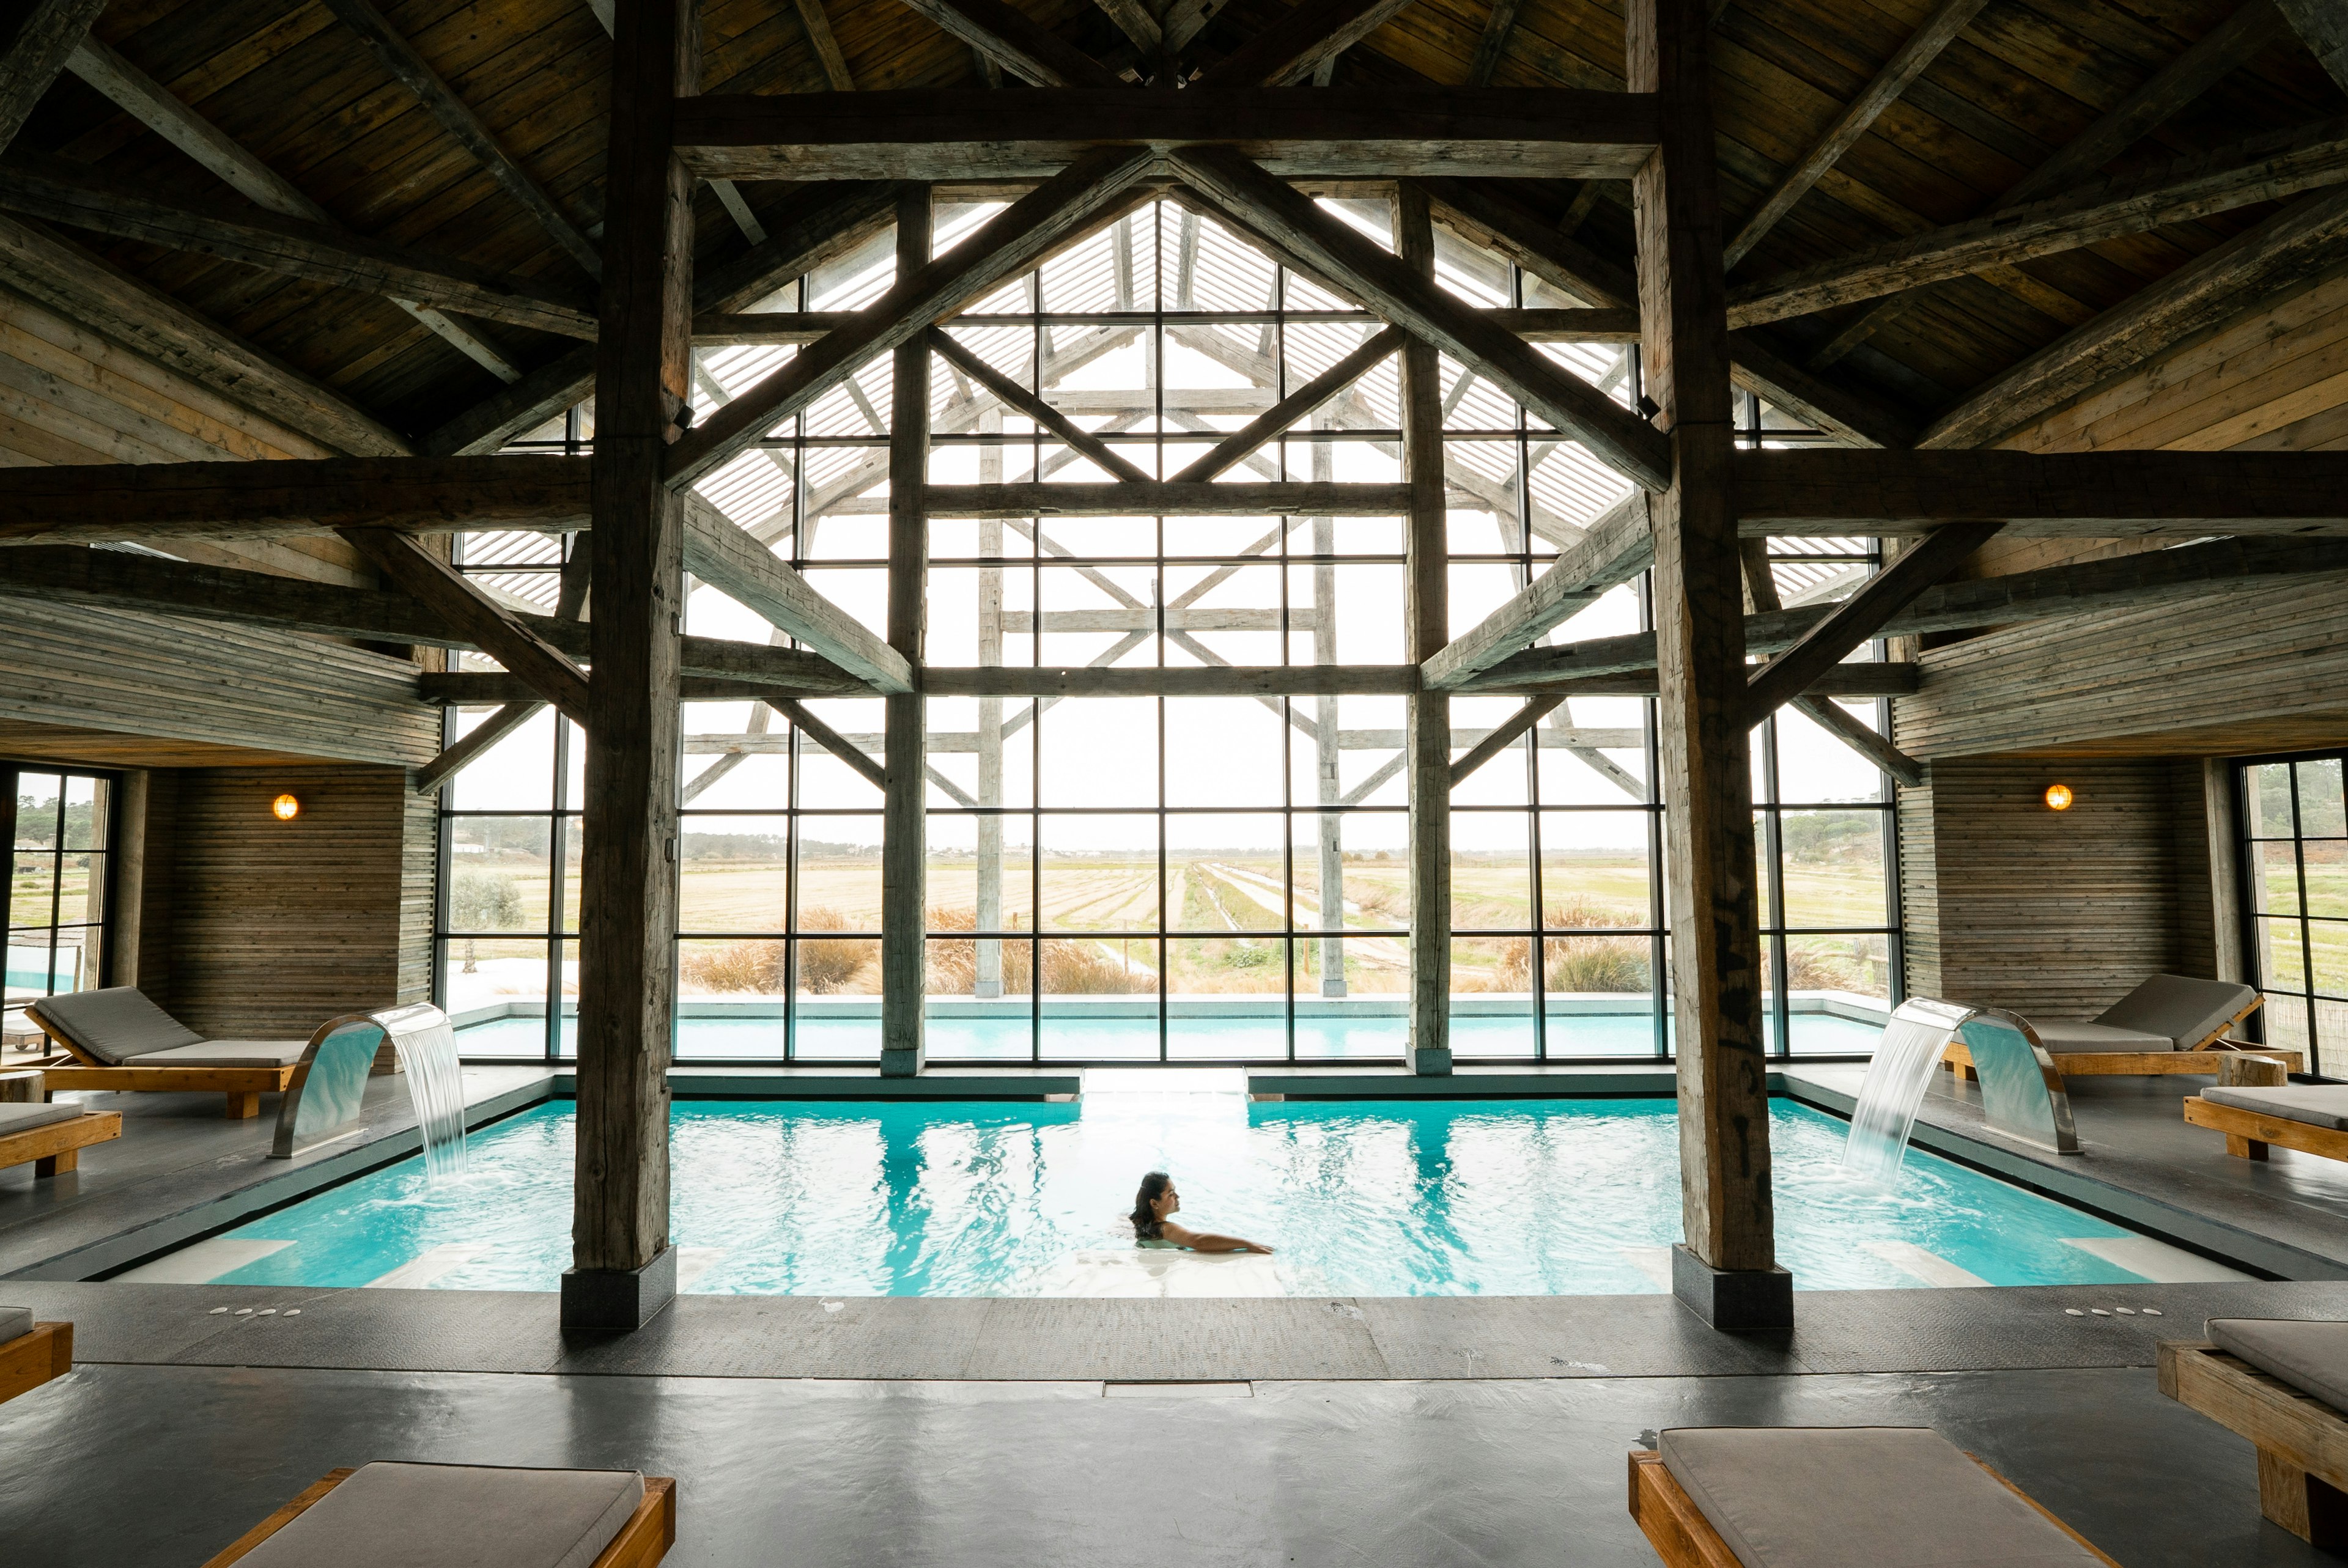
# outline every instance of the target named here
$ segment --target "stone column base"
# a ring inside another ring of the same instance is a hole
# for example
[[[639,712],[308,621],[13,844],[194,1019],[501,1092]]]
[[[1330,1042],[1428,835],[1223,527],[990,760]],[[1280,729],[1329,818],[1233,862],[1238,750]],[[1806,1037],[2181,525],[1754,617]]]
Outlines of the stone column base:
[[[1672,1248],[1673,1296],[1718,1331],[1734,1332],[1790,1328],[1794,1322],[1791,1275],[1782,1267],[1761,1270],[1722,1270],[1706,1264],[1683,1243]]]
[[[677,1249],[672,1243],[644,1266],[633,1270],[571,1268],[562,1274],[561,1288],[561,1321],[563,1327],[631,1332],[642,1327],[672,1303],[676,1292]]]

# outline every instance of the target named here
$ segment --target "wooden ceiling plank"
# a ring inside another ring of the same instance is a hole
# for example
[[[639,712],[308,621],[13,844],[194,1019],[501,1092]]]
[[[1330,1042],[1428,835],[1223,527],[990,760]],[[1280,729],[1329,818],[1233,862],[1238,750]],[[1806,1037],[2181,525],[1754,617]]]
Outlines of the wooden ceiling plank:
[[[1100,8],[1131,41],[1144,60],[1154,60],[1163,49],[1164,32],[1157,19],[1139,0],[1095,0]]]
[[[1320,209],[1311,200],[1228,148],[1193,146],[1179,149],[1172,159],[1179,169],[1219,204],[1232,208],[1365,305],[1501,387],[1609,466],[1647,489],[1661,491],[1670,483],[1669,443],[1653,427],[1499,327]]]
[[[1645,569],[1653,559],[1651,506],[1645,492],[1635,492],[1592,523],[1580,539],[1561,551],[1550,569],[1478,623],[1424,662],[1421,671],[1427,690],[1456,690],[1466,686],[1480,673],[1535,642],[1612,589]]]
[[[2112,450],[2056,454],[1974,448],[1956,450],[1740,450],[1734,458],[1737,505],[1746,533],[1837,535],[1912,532],[1973,518],[2000,518],[2022,529],[2113,537],[2138,528],[2242,532],[2336,528],[2348,521],[2348,453],[2212,453]]]
[[[468,105],[369,0],[325,0],[325,4],[427,110],[539,222],[561,248],[592,277],[602,276],[601,252],[572,222],[549,193],[504,150]]]
[[[778,422],[809,404],[875,354],[889,351],[1034,263],[1070,236],[1120,215],[1132,202],[1119,203],[1151,160],[1144,149],[1104,148],[1087,155],[998,213],[927,266],[900,278],[881,298],[859,314],[859,323],[809,345],[779,369],[689,431],[670,447],[667,472],[671,487],[682,487],[717,467]]]
[[[1940,0],[1934,10],[1805,154],[1786,173],[1725,248],[1725,263],[1732,271],[1901,94],[1971,23],[1988,0]]]
[[[485,526],[551,531],[583,527],[590,512],[587,458],[468,457],[291,459],[240,462],[145,463],[0,469],[0,540],[139,539],[183,533],[201,538],[238,538],[320,532],[345,526],[395,528],[413,532],[451,532]]]
[[[1403,345],[1406,336],[1398,328],[1389,327],[1374,333],[1340,360],[1220,442],[1171,477],[1170,483],[1194,483],[1214,479],[1344,390]]]
[[[1410,0],[1303,0],[1199,77],[1199,86],[1210,87],[1288,85],[1310,76],[1320,62],[1344,52],[1393,18]]]
[[[1121,79],[1109,68],[1001,0],[902,0],[906,6],[992,58],[1021,78],[1038,87],[1122,87]]]
[[[68,68],[120,108],[259,205],[283,215],[336,227],[331,215],[254,156],[93,35],[85,38],[69,57]],[[409,300],[395,298],[393,302],[499,379],[511,384],[521,373],[494,347],[439,313]]]
[[[1982,446],[2082,395],[2108,376],[2142,362],[2194,331],[2236,315],[2262,292],[2297,282],[2335,255],[2338,237],[2348,229],[2348,190],[2333,190],[2298,198],[2282,210],[2200,256],[2064,336],[1974,392],[1933,424],[1918,441],[1922,447]]]
[[[2009,190],[1990,210],[2030,203],[2083,181],[2273,42],[2283,28],[2274,0],[2246,0],[2240,7]],[[1897,319],[1909,306],[1895,299],[1873,308],[1837,333],[1809,361],[1814,370],[1832,364]]]
[[[1748,326],[1825,310],[1944,279],[2291,196],[2348,179],[2348,121],[2333,120],[2295,130],[2260,137],[2198,157],[2178,159],[2122,178],[2097,181],[2061,197],[2017,206],[1734,290],[1728,311],[1733,326]]]
[[[7,148],[106,5],[106,0],[33,0],[16,8],[15,23],[0,56],[0,149]]]
[[[0,275],[34,301],[289,428],[354,456],[388,456],[411,451],[407,440],[343,395],[245,342],[98,256],[34,224],[0,217]]]
[[[767,231],[749,208],[731,180],[718,179],[708,181],[715,196],[743,234],[755,246],[768,239]],[[614,35],[616,17],[613,0],[588,0],[592,11],[606,35]],[[838,50],[826,22],[823,36],[831,50],[824,64],[829,77]],[[811,8],[819,18],[822,17],[819,0],[799,0],[804,22],[806,12]],[[844,61],[838,66],[839,76],[832,81],[838,90],[853,90],[840,86],[840,78],[847,77]],[[808,25],[810,40],[814,42],[814,26]]]
[[[586,301],[558,298],[503,273],[352,235],[327,224],[266,212],[233,216],[201,211],[112,180],[103,180],[46,161],[0,166],[0,210],[198,254],[211,255],[268,271],[386,297],[399,297],[561,335],[592,337],[595,324],[592,306]]]

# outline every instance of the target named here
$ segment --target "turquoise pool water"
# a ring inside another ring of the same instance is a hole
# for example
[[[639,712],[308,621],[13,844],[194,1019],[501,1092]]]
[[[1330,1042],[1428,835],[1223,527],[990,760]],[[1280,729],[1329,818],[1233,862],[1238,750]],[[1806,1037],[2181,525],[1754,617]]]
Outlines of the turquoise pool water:
[[[1288,1053],[1285,1020],[1276,1014],[1262,1018],[1176,1019],[1167,1028],[1167,1055],[1176,1061],[1280,1061]],[[1044,1061],[1157,1061],[1160,1028],[1155,1018],[1046,1018],[1041,1021],[1041,1053]],[[1296,1050],[1299,1060],[1395,1060],[1403,1053],[1407,1020],[1399,1015],[1334,1017],[1301,1016],[1296,1020]],[[685,1017],[677,1023],[676,1056],[683,1061],[780,1061],[785,1055],[785,1020],[779,1015],[735,1019]],[[1552,1015],[1548,1023],[1548,1052],[1552,1058],[1597,1059],[1652,1056],[1655,1043],[1653,1019],[1643,1013]],[[1031,1059],[1031,1026],[1028,1019],[945,1017],[926,1023],[929,1055],[938,1061],[1025,1061]],[[795,1057],[811,1061],[874,1061],[880,1052],[878,1019],[798,1019]],[[1462,1059],[1533,1057],[1536,1043],[1530,1017],[1467,1016],[1452,1020],[1452,1048]],[[1874,1050],[1881,1025],[1825,1014],[1796,1014],[1792,1023],[1792,1050],[1800,1055],[1864,1054]],[[541,1056],[545,1035],[541,1016],[488,1020],[458,1030],[458,1050],[469,1059]],[[573,1050],[575,1020],[562,1020],[562,1050]]]
[[[673,1233],[689,1289],[722,1293],[949,1296],[1136,1293],[1098,1287],[1099,1266],[1137,1258],[1119,1221],[1144,1171],[1174,1173],[1189,1224],[1251,1236],[1280,1249],[1241,1295],[1643,1294],[1664,1289],[1665,1248],[1681,1235],[1674,1106],[1670,1100],[1254,1103],[1237,1093],[1091,1093],[1081,1105],[684,1102],[674,1107]],[[333,1189],[230,1233],[231,1283],[553,1290],[569,1257],[572,1116],[568,1102],[548,1102],[474,1133],[469,1176],[436,1188],[415,1159]],[[2136,1283],[2139,1277],[2076,1244],[2130,1233],[1917,1150],[1893,1190],[1858,1184],[1838,1171],[1845,1123],[1783,1101],[1773,1105],[1779,1256],[1807,1289],[1915,1286],[1952,1267],[1987,1284]]]

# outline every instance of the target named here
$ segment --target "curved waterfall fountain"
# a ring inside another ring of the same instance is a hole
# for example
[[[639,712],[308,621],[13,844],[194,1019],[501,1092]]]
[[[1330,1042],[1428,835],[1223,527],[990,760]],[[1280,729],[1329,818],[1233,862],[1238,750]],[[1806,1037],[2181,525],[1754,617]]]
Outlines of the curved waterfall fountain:
[[[1962,1038],[1972,1053],[1990,1130],[2058,1153],[2077,1153],[2079,1149],[2062,1078],[2026,1020],[2007,1012],[1918,997],[1895,1009],[1887,1023],[1855,1105],[1843,1163],[1845,1170],[1864,1179],[1889,1184],[1898,1176],[1926,1091],[1950,1041]]]
[[[465,1169],[466,1109],[451,1021],[438,1007],[420,1005],[331,1019],[314,1034],[282,1103],[271,1157],[286,1159],[313,1146],[358,1117],[366,1085],[381,1046],[387,1041],[398,1054],[422,1137],[427,1173],[433,1181],[462,1174]]]

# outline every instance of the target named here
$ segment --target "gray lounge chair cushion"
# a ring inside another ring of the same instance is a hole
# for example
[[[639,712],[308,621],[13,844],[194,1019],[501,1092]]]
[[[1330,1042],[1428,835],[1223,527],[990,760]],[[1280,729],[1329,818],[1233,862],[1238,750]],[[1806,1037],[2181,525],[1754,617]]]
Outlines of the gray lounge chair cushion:
[[[2096,1568],[2098,1560],[1939,1434],[1924,1428],[1725,1428],[1665,1430],[1657,1444],[1663,1464],[1746,1568]]]
[[[2085,1052],[2168,1052],[2177,1050],[2174,1040],[2167,1035],[2114,1027],[2104,1023],[2063,1020],[2030,1020],[2034,1032],[2050,1054]]]
[[[619,1532],[644,1497],[644,1478],[637,1472],[377,1462],[364,1466],[242,1559],[242,1568],[587,1568]]]
[[[0,1307],[0,1344],[15,1339],[31,1332],[35,1319],[29,1308],[12,1307]]]
[[[2156,973],[2094,1020],[2100,1025],[2166,1036],[2178,1050],[2190,1050],[2217,1035],[2254,999],[2256,992],[2247,985]]]
[[[0,1138],[41,1127],[77,1120],[88,1113],[82,1104],[68,1102],[54,1103],[0,1102]]]
[[[2216,1085],[2203,1090],[2202,1098],[2213,1103],[2230,1106],[2322,1128],[2348,1131],[2348,1085],[2290,1085],[2276,1087],[2233,1087]]]
[[[2348,1321],[2235,1318],[2209,1319],[2204,1328],[2209,1338],[2225,1350],[2300,1391],[2348,1413]]]
[[[212,1040],[141,1054],[132,1065],[142,1067],[193,1066],[274,1068],[297,1063],[307,1046],[307,1040]]]
[[[173,1019],[134,987],[118,987],[45,998],[32,1006],[39,1020],[102,1063],[118,1066],[135,1057],[201,1041],[203,1038]]]

